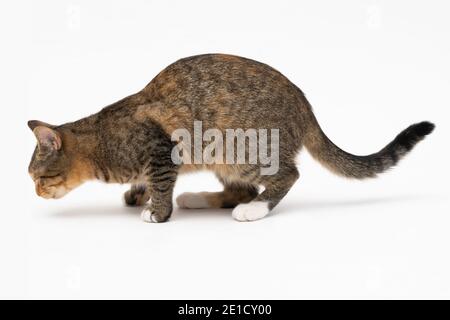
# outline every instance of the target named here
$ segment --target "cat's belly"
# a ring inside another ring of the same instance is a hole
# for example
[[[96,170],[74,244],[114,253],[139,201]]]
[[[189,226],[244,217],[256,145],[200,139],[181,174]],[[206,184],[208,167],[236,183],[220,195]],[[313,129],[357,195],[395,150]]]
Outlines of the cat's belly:
[[[242,170],[238,165],[218,164],[213,164],[209,165],[205,164],[182,164],[179,170],[179,174],[183,174],[190,173],[203,170],[210,171],[214,173],[223,180],[225,180],[229,183],[236,182],[241,183],[245,180],[242,174]],[[251,176],[248,177],[251,178]]]

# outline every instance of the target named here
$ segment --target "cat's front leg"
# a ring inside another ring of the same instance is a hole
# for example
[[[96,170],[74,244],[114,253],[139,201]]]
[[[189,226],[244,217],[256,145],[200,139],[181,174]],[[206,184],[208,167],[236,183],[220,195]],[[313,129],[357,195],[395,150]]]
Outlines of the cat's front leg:
[[[149,189],[146,184],[133,184],[130,189],[124,193],[124,201],[127,206],[142,206],[146,204],[149,200],[150,198],[150,193]]]
[[[158,173],[154,173],[149,179],[147,187],[151,195],[151,200],[147,207],[142,211],[141,216],[142,220],[146,222],[153,222],[158,223],[167,221],[171,215],[173,207],[172,202],[173,190],[178,172],[174,169],[165,168],[168,170],[162,170]]]

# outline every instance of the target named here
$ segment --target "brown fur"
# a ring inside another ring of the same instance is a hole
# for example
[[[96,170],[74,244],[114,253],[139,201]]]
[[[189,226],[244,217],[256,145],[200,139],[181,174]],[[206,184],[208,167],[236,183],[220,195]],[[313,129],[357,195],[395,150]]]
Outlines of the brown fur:
[[[232,207],[252,200],[268,202],[270,210],[284,197],[299,176],[295,162],[295,157],[303,145],[325,166],[336,173],[347,177],[360,178],[371,177],[391,167],[419,141],[433,130],[433,124],[423,123],[412,126],[404,131],[390,144],[378,153],[364,157],[352,155],[338,148],[327,138],[316,121],[312,109],[301,90],[280,73],[267,65],[241,57],[219,54],[209,54],[182,59],[164,69],[141,91],[105,108],[98,113],[80,120],[59,126],[55,126],[36,121],[30,121],[29,126],[35,133],[38,143],[29,167],[30,174],[35,182],[38,194],[48,198],[58,198],[87,180],[98,179],[106,182],[129,183],[133,186],[125,195],[125,202],[129,205],[143,205],[151,196],[152,201],[149,207],[155,220],[161,222],[169,219],[172,209],[172,191],[178,174],[202,169],[213,170],[224,185],[224,192],[205,195],[212,207]],[[279,171],[273,176],[262,176],[259,171],[261,164],[216,165],[174,164],[169,156],[176,143],[169,138],[175,129],[184,128],[193,133],[194,120],[202,121],[203,130],[215,128],[223,132],[227,129],[279,129]],[[258,194],[257,189],[261,184],[266,189]]]

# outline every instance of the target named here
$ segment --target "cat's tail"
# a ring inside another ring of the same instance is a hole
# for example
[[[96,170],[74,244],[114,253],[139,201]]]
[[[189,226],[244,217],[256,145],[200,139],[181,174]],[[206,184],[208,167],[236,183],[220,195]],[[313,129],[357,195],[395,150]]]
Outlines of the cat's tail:
[[[304,144],[313,157],[328,169],[337,174],[346,177],[360,179],[374,177],[379,174],[396,165],[398,161],[404,157],[415,145],[434,130],[435,124],[428,122],[421,122],[410,126],[397,135],[397,137],[379,152],[365,156],[359,156],[348,153],[338,147],[326,136],[313,116],[312,120],[309,124],[304,140]]]

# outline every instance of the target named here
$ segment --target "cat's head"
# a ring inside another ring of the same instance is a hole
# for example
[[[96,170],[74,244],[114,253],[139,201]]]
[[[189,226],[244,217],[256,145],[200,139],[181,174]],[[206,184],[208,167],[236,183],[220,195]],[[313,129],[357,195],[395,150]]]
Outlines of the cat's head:
[[[34,182],[37,195],[47,199],[57,199],[62,197],[79,185],[85,180],[86,173],[86,169],[80,162],[76,155],[77,145],[59,129],[55,126],[42,122],[33,120],[28,122],[28,126],[33,132],[37,140],[37,145],[34,151],[28,170],[30,175]]]

